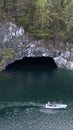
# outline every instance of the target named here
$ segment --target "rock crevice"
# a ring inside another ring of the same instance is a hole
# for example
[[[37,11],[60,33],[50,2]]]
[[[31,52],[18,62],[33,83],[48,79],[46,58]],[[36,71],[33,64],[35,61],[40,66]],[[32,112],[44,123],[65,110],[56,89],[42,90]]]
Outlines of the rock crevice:
[[[48,42],[50,41],[45,42],[40,40],[39,41],[35,40],[33,40],[26,35],[24,30],[23,27],[17,27],[15,24],[11,23],[4,23],[6,24],[0,23],[0,70],[4,70],[6,67],[6,66],[12,63],[17,60],[23,59],[25,57],[52,57],[55,62],[57,66],[58,67],[67,69],[72,70],[73,70],[73,45],[72,43],[68,43],[68,42],[64,44],[65,43],[55,41],[53,42]]]

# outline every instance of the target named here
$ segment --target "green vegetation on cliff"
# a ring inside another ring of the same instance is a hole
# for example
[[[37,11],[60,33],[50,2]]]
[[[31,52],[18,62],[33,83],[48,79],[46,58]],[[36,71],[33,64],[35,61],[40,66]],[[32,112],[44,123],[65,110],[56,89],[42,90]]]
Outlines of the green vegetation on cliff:
[[[13,50],[9,48],[1,48],[0,51],[0,72],[2,69],[4,68],[2,68],[5,63],[6,65],[6,62],[10,59],[12,59],[15,53],[14,50]]]
[[[41,38],[59,40],[64,42],[69,41],[69,42],[73,42],[73,0],[21,0],[0,0],[0,20],[1,22],[8,21],[16,22],[18,24],[24,26],[26,33],[28,33],[37,38]]]

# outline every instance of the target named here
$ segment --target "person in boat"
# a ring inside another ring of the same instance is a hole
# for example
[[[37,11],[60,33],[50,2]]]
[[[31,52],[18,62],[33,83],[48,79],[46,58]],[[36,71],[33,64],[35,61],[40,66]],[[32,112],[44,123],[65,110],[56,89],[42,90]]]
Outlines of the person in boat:
[[[49,100],[48,105],[50,105],[50,101]]]
[[[49,100],[48,105],[48,106],[52,106],[52,102],[51,104]]]
[[[48,102],[48,105],[51,106],[56,106],[55,102],[52,103]]]

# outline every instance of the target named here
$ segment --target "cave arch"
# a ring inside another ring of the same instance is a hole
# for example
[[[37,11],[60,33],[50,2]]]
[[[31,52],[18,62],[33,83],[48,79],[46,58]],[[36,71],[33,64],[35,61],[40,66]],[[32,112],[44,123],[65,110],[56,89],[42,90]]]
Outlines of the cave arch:
[[[34,68],[38,67],[38,69],[48,68],[52,69],[56,69],[57,67],[57,66],[53,58],[51,57],[25,57],[21,60],[18,60],[10,64],[6,67],[6,70],[15,69],[19,69],[21,67],[22,68],[26,68],[27,67],[31,69],[32,68],[36,69]]]

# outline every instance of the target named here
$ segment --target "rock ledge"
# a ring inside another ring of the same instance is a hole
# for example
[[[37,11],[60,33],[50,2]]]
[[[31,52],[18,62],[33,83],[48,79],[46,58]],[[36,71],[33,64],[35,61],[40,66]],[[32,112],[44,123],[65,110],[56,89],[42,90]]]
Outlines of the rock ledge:
[[[68,43],[64,44],[61,42],[51,42],[43,43],[45,42],[38,40],[40,41],[33,40],[27,36],[26,37],[25,32],[23,28],[24,27],[18,27],[14,24],[9,22],[10,23],[4,23],[6,24],[0,23],[0,70],[4,70],[6,67],[8,65],[12,63],[17,60],[23,59],[25,57],[52,57],[54,60],[56,64],[59,68],[63,68],[71,70],[73,70],[73,44]]]

